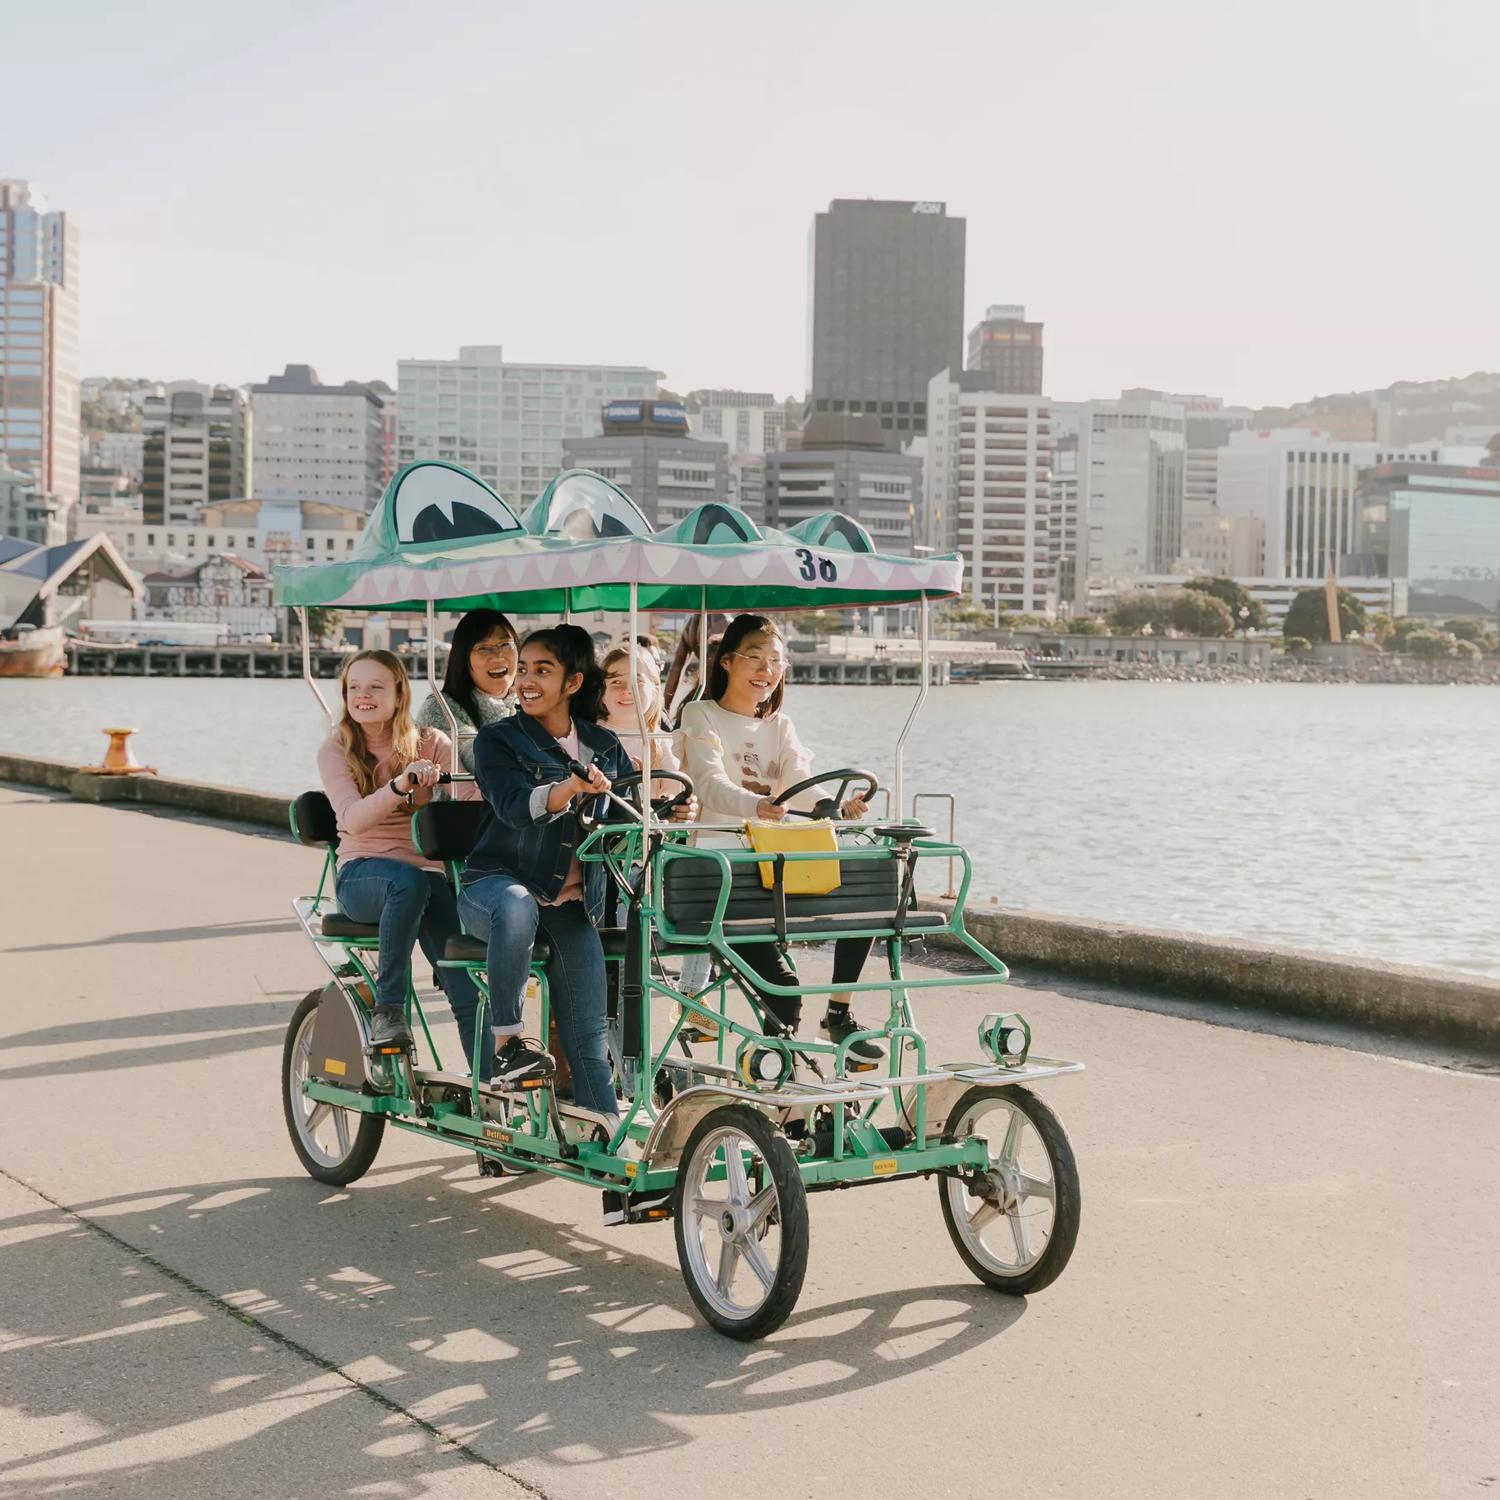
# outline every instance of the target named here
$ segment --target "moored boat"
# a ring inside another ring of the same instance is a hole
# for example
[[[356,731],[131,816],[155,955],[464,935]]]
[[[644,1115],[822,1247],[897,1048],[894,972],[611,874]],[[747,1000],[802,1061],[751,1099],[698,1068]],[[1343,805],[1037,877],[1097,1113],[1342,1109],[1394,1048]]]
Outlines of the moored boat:
[[[0,638],[0,677],[55,677],[63,675],[65,667],[65,632],[61,626],[29,627],[18,627],[14,638]]]

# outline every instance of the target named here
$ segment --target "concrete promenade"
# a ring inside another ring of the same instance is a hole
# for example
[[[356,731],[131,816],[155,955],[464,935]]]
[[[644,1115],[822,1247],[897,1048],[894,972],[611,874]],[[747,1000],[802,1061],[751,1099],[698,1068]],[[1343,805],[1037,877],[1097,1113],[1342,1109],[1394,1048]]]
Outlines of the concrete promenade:
[[[295,1163],[280,1114],[279,1063],[285,1020],[320,972],[287,908],[316,879],[317,856],[287,841],[224,825],[0,785],[0,1496],[332,1496],[765,1497],[1037,1495],[1071,1497],[1448,1497],[1500,1492],[1500,1076],[1134,1008],[1130,995],[1017,988],[1042,1052],[1086,1060],[1088,1073],[1041,1087],[1068,1124],[1082,1173],[1085,1212],[1077,1253],[1059,1283],[1022,1303],[973,1282],[947,1240],[931,1182],[814,1197],[808,1283],[789,1325],[761,1345],[735,1346],[699,1326],[679,1275],[670,1226],[602,1230],[595,1196],[557,1181],[478,1179],[471,1159],[392,1130],[370,1175],[343,1193],[314,1184]],[[939,1053],[967,1054],[992,993],[954,991],[921,1007]]]

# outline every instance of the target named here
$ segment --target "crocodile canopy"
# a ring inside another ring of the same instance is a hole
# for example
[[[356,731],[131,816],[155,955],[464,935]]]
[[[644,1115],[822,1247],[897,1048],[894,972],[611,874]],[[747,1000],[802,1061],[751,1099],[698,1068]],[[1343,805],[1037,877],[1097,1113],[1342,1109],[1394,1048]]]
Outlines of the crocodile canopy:
[[[631,584],[638,585],[640,608],[651,610],[774,610],[892,604],[953,597],[960,590],[962,566],[956,555],[909,557],[879,554],[867,532],[845,515],[819,514],[788,531],[760,527],[742,512],[723,504],[706,504],[663,530],[652,532],[629,496],[601,476],[577,469],[558,476],[521,520],[492,489],[460,467],[422,460],[400,470],[371,515],[355,553],[343,561],[274,568],[275,600],[287,606],[330,606],[400,612],[425,611],[429,604],[448,613],[486,606],[534,615],[579,610],[628,610]]]

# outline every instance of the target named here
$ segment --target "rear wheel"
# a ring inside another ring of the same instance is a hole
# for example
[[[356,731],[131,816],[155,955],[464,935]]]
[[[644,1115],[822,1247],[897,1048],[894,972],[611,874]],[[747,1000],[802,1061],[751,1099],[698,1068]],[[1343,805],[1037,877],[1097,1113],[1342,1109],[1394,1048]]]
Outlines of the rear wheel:
[[[977,1086],[963,1096],[950,1114],[947,1135],[961,1140],[978,1135],[989,1144],[989,1166],[938,1178],[942,1214],[958,1252],[973,1273],[988,1285],[1018,1295],[1040,1290],[1062,1273],[1072,1253],[1079,1229],[1081,1202],[1076,1164],[1063,1126],[1051,1109],[1026,1088]]]
[[[385,1129],[385,1116],[346,1109],[307,1097],[302,1086],[311,1075],[313,1033],[324,991],[311,991],[299,1005],[288,1027],[282,1062],[282,1091],[284,1112],[293,1147],[306,1171],[318,1181],[342,1187],[362,1177],[375,1160]],[[333,995],[330,1003],[342,1003],[342,996]]]
[[[759,1111],[739,1104],[713,1109],[693,1130],[677,1172],[675,1228],[679,1259],[688,1290],[705,1319],[718,1331],[740,1340],[756,1339],[780,1327],[794,1307],[805,1276],[809,1235],[806,1195],[794,1155],[786,1140]]]

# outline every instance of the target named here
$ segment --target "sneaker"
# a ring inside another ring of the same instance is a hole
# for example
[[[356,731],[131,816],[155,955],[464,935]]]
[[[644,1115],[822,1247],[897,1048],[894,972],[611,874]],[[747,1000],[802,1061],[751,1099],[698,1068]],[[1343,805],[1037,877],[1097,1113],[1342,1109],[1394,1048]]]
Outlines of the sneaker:
[[[822,1034],[836,1045],[852,1034],[865,1029],[852,1016],[848,1010],[830,1010],[824,1014],[821,1025]],[[867,1038],[854,1042],[847,1050],[846,1056],[865,1062],[875,1062],[884,1058],[886,1052],[872,1040]]]
[[[718,1024],[700,1013],[688,1011],[679,1005],[679,1013],[685,1013],[685,1018],[679,1034],[683,1040],[693,1043],[711,1043],[717,1041],[720,1033]]]
[[[497,1051],[490,1082],[499,1087],[507,1086],[534,1087],[553,1077],[555,1073],[555,1061],[551,1055],[529,1040],[514,1035],[507,1038]]]
[[[402,1007],[381,1005],[374,1008],[371,1015],[370,1034],[370,1049],[375,1052],[400,1051],[411,1047],[411,1036]]]

